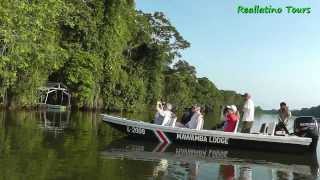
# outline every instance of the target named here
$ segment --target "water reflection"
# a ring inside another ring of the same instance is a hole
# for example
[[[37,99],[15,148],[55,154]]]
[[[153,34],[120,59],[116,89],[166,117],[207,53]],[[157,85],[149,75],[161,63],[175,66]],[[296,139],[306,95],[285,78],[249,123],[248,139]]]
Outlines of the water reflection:
[[[157,162],[158,164],[154,166],[153,175],[156,178],[160,177],[162,178],[179,176],[179,179],[189,178],[190,179],[206,179],[205,176],[214,177],[220,179],[239,179],[243,180],[260,179],[295,179],[299,178],[313,179],[317,178],[318,164],[316,155],[311,154],[303,157],[298,155],[283,154],[236,150],[218,149],[210,147],[187,147],[180,145],[170,145],[159,149],[159,145],[153,143],[139,142],[126,139],[111,142],[101,154],[105,158],[126,159],[140,161],[148,161]]]
[[[254,179],[315,179],[318,172],[318,165],[315,157],[284,154],[266,153],[248,151],[195,147],[175,146],[163,144],[128,141],[122,138],[123,135],[101,122],[100,113],[70,112],[66,114],[46,112],[24,111],[0,111],[0,180],[15,179],[104,179],[120,180],[133,179],[209,179],[239,179],[243,177],[250,177]],[[131,114],[130,117],[141,120],[150,120],[154,114],[148,115],[141,114],[137,115]],[[247,172],[251,169],[251,175]]]
[[[252,168],[249,166],[243,166],[239,168],[240,170],[240,172],[239,179],[244,180],[252,180]]]
[[[114,180],[117,174],[109,171],[111,171],[122,163],[102,160],[99,153],[99,148],[113,140],[112,136],[117,134],[99,121],[100,116],[99,113],[72,113],[69,118],[64,119],[66,116],[58,114],[47,114],[44,116],[43,112],[17,111],[0,111],[0,180],[17,179],[88,179],[104,179],[107,177]],[[51,129],[65,128],[57,134]],[[114,167],[107,168],[106,166],[111,163],[115,163]]]
[[[39,112],[40,118],[39,126],[46,131],[48,131],[53,133],[56,135],[62,133],[64,129],[65,129],[69,126],[70,120],[70,116],[71,112],[69,111],[62,111],[64,112],[58,111],[41,111]]]
[[[219,179],[232,180],[235,178],[235,167],[232,165],[220,165],[219,174],[220,179],[219,177]]]

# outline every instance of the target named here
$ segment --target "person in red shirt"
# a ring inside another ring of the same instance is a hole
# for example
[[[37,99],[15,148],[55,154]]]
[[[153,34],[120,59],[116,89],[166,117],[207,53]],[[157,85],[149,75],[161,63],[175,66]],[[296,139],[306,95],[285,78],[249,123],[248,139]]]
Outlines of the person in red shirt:
[[[238,117],[234,111],[233,112],[232,108],[228,108],[228,111],[226,115],[226,125],[224,127],[224,132],[234,132],[238,119]]]

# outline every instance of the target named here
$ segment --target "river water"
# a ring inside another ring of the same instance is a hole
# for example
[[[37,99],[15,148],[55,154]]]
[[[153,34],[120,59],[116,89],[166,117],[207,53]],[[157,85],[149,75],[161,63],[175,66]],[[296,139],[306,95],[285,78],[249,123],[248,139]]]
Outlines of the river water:
[[[195,147],[172,146],[162,146],[154,142],[140,142],[128,140],[121,134],[102,122],[99,113],[89,112],[42,112],[0,111],[0,179],[8,180],[23,179],[108,179],[112,180],[151,179],[256,179],[261,180],[266,179],[318,179],[318,162],[316,156],[293,155],[239,150],[215,149],[203,149]],[[258,129],[261,123],[275,120],[276,116],[268,115],[257,115],[253,129]],[[123,114],[125,117],[147,121],[153,118],[153,113],[141,113],[137,114]],[[208,130],[217,123],[219,118],[215,118],[209,114],[205,118],[205,126]]]

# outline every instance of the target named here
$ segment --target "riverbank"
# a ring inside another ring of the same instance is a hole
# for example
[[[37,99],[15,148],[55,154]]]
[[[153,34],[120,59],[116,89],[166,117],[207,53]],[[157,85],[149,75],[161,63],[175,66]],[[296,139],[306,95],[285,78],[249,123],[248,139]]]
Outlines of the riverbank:
[[[164,102],[168,102],[172,104],[174,108],[174,111],[182,112],[189,108],[194,104],[196,104],[204,108],[206,112],[220,112],[222,106],[234,104],[241,108],[243,103],[243,99],[242,95],[237,93],[233,91],[220,90],[216,89],[216,95],[210,99],[203,98],[206,96],[210,96],[212,92],[206,92],[206,94],[202,94],[196,97],[192,96],[190,98],[190,102],[186,103],[180,103],[185,99],[178,99],[170,94],[164,99],[168,99]],[[101,104],[98,106],[89,106],[85,105],[79,106],[76,100],[72,99],[71,103],[71,107],[70,109],[78,111],[78,110],[83,111],[98,111],[121,112],[137,112],[155,110],[155,103],[148,106],[145,101],[142,105],[136,106],[130,106],[111,104],[107,107]],[[36,103],[31,104],[31,103],[21,105],[16,102],[12,103],[8,102],[7,105],[0,104],[0,109],[19,110],[36,110],[43,109],[44,106]],[[206,80],[208,83],[212,83],[210,81]]]

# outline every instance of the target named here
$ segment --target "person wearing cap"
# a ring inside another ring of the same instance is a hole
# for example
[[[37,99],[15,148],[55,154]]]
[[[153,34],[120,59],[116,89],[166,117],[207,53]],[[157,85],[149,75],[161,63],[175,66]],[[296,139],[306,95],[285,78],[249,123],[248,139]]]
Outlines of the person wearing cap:
[[[191,118],[191,119],[186,125],[186,127],[192,129],[201,130],[203,127],[204,122],[203,118],[203,114],[201,112],[201,108],[199,107],[195,107],[195,111]]]
[[[236,106],[237,105],[232,105],[230,106],[234,113],[237,117],[237,120],[240,120],[240,114]]]
[[[236,114],[237,111],[236,106],[227,106],[226,109],[227,110],[225,119],[224,132],[234,132],[234,130],[235,130],[238,119],[239,119]]]
[[[155,119],[155,124],[157,124],[165,126],[170,126],[174,127],[177,118],[171,110],[172,110],[172,105],[169,103],[164,104],[159,101],[157,103],[157,111]]]
[[[244,133],[250,133],[251,128],[254,121],[254,113],[255,109],[254,104],[251,98],[250,94],[246,93],[244,95],[245,102],[242,111],[243,109],[243,115],[242,120],[243,124],[241,132]]]
[[[288,122],[292,115],[291,116],[291,112],[290,112],[288,107],[285,102],[281,102],[280,105],[280,109],[278,111],[278,126],[279,128],[284,130],[288,135],[289,133],[289,132],[286,126],[287,126]]]

